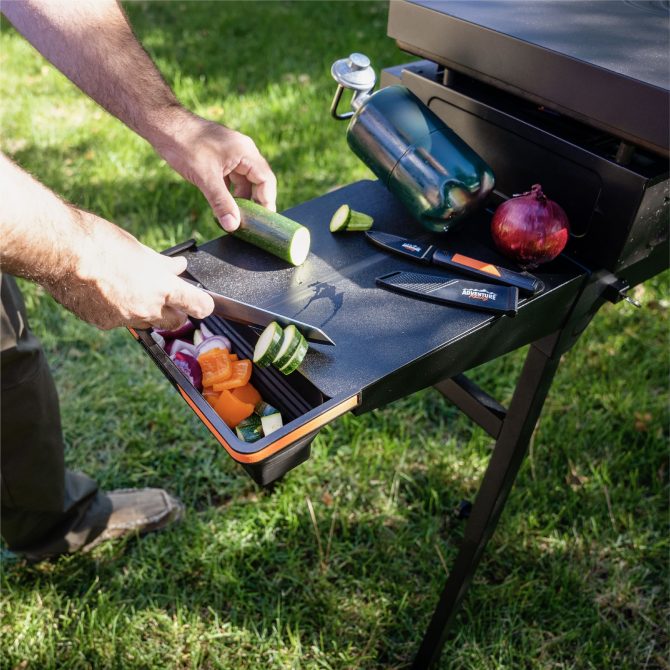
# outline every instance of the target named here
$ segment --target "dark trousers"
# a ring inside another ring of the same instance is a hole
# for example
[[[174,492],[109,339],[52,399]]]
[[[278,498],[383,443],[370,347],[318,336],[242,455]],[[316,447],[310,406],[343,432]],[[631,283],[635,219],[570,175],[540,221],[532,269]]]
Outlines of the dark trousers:
[[[40,343],[29,329],[24,302],[13,277],[3,274],[1,278],[2,306],[0,328],[1,350],[1,375],[0,490],[1,506],[0,531],[9,549],[20,552],[57,554],[75,550],[85,543],[88,533],[82,521],[97,492],[97,483],[85,475],[66,470],[57,392]]]

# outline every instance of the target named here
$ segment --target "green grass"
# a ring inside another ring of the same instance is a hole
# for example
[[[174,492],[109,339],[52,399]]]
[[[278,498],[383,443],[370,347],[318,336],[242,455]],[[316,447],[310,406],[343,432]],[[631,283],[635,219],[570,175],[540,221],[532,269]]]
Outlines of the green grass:
[[[188,507],[186,523],[145,540],[102,546],[90,556],[75,556],[32,567],[16,561],[2,564],[1,668],[173,668],[298,669],[398,668],[414,654],[463,531],[453,512],[461,499],[472,499],[490,454],[491,440],[430,389],[362,417],[345,416],[320,432],[309,461],[290,473],[272,492],[260,490],[222,451],[125,331],[99,332],[63,310],[38,287],[23,283],[33,328],[43,340],[60,391],[69,465],[95,476],[103,487],[162,486],[179,495]],[[634,290],[644,307],[606,306],[559,370],[525,463],[442,658],[440,669],[667,668],[668,566],[668,274]],[[360,48],[380,67],[408,60],[385,35],[385,3],[153,3],[127,5],[136,31],[181,99],[198,112],[250,134],[274,167],[280,185],[279,206],[283,209],[370,174],[345,146],[344,125],[329,121],[330,61]],[[149,146],[86,99],[4,23],[0,43],[3,150],[69,200],[114,220],[157,250],[192,236],[202,240],[218,235],[203,197],[156,158]],[[523,350],[476,370],[472,376],[501,401],[508,402],[524,357]]]

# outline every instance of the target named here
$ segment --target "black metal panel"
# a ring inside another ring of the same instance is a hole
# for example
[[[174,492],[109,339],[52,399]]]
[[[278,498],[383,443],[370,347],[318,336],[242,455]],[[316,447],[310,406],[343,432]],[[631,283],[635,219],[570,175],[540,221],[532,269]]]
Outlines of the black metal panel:
[[[669,80],[668,30],[670,26],[667,4],[614,0],[508,1],[504,2],[447,0],[393,0],[390,5],[388,32],[401,48],[556,110],[634,143],[668,156]]]

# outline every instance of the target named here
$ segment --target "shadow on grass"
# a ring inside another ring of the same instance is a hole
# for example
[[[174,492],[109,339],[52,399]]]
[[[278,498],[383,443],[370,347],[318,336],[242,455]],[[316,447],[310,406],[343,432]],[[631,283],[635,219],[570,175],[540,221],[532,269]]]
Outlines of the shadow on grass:
[[[96,612],[98,626],[105,625],[105,618],[121,616],[131,621],[144,612],[182,618],[186,612],[210,629],[245,630],[251,640],[284,641],[291,631],[299,633],[302,648],[349,649],[365,668],[399,668],[412,659],[442,587],[445,573],[435,547],[439,546],[448,564],[452,561],[460,529],[452,523],[447,535],[439,529],[450,510],[442,507],[430,515],[407,512],[397,515],[365,513],[359,521],[336,519],[326,568],[319,568],[336,506],[320,512],[321,555],[306,507],[292,523],[284,518],[264,526],[238,501],[234,507],[211,510],[196,517],[192,513],[182,525],[138,542],[126,542],[98,553],[97,561],[89,557],[69,557],[53,565],[16,570],[11,591],[31,592],[37,586],[54,588],[77,611],[105,602]],[[594,626],[602,624],[602,608],[574,566],[570,548],[545,550],[504,546],[494,537],[454,633],[472,639],[485,640],[489,631],[500,627],[503,611],[512,639],[508,643],[523,651],[528,645],[512,638],[527,634],[529,628],[549,637],[574,634],[576,623],[590,620]],[[571,646],[569,640],[563,651],[551,654],[552,661],[570,660]],[[447,641],[444,657],[449,658],[452,645],[462,644],[462,640]],[[97,651],[93,648],[79,650],[90,662]],[[428,472],[428,480],[446,476],[444,472]],[[635,616],[635,612],[611,612],[612,616]],[[76,636],[65,628],[59,632],[65,639]],[[240,533],[234,527],[251,523]],[[543,615],[543,602],[549,615]]]

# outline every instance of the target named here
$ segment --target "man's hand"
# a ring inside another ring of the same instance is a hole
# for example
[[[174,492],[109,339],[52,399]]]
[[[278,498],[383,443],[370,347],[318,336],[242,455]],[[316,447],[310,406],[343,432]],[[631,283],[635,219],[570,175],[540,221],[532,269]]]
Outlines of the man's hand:
[[[224,229],[232,232],[239,224],[239,210],[228,189],[233,184],[236,197],[251,197],[270,209],[275,210],[276,178],[250,138],[218,124],[202,119],[183,108],[135,37],[119,3],[115,0],[23,0],[2,3],[2,11],[18,30],[49,60],[94,100],[151,143],[173,168],[202,191]]]
[[[187,267],[184,257],[172,258],[163,256],[145,246],[130,234],[106,220],[67,204],[0,153],[0,240],[0,270],[38,282],[48,290],[59,302],[83,319],[103,329],[119,326],[175,328],[183,323],[187,314],[202,319],[213,311],[213,301],[209,295],[177,277]]]
[[[215,215],[224,229],[230,233],[239,226],[240,218],[239,209],[229,189],[233,185],[235,197],[252,198],[270,210],[276,211],[276,200],[277,184],[275,176],[251,138],[219,124],[205,120],[184,110],[174,110],[170,119],[166,119],[159,132],[152,133],[148,138],[162,157],[181,175],[200,189],[208,201]]]
[[[44,286],[61,304],[84,320],[102,329],[109,329],[119,326],[146,328],[153,326],[165,329],[175,329],[184,323],[188,315],[203,319],[212,312],[214,305],[211,296],[177,277],[186,269],[187,263],[184,257],[170,258],[159,254],[142,244],[130,234],[107,221],[87,212],[79,212],[84,219],[84,227],[88,232],[82,249],[77,251],[78,260],[72,274],[56,282],[44,281]]]

